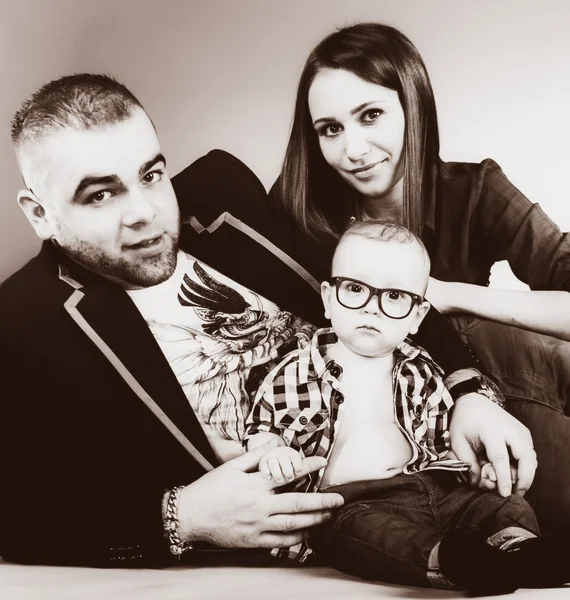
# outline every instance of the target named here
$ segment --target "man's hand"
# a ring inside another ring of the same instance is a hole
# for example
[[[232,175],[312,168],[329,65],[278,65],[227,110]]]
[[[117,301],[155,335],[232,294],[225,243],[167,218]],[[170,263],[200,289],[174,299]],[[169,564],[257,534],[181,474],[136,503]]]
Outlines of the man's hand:
[[[301,471],[303,466],[303,459],[299,452],[288,446],[281,446],[267,451],[260,459],[259,470],[267,479],[273,479],[277,484],[281,485],[296,479]]]
[[[490,462],[496,474],[498,491],[504,498],[512,493],[511,462],[516,474],[515,493],[522,495],[529,489],[532,483],[537,464],[536,455],[533,448],[531,435],[528,429],[491,400],[484,396],[476,393],[471,393],[463,396],[456,401],[450,427],[450,439],[452,448],[459,459],[472,464],[471,484],[475,486],[479,485],[481,473],[480,463]]]
[[[221,547],[236,548],[288,547],[297,544],[307,537],[306,529],[330,519],[331,510],[343,505],[343,497],[337,494],[317,493],[291,493],[275,494],[273,489],[280,484],[257,471],[261,457],[269,447],[265,445],[232,460],[217,468],[186,487],[181,493],[179,504],[179,531],[182,541],[206,541]],[[326,460],[320,457],[302,458],[302,467],[296,477],[302,477],[325,466]]]

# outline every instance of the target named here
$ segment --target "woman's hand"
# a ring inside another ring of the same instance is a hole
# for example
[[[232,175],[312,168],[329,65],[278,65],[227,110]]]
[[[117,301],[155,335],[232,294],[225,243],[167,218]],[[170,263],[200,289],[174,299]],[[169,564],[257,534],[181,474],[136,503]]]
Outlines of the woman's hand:
[[[537,460],[529,430],[521,423],[487,397],[476,393],[471,393],[463,396],[456,401],[450,427],[450,435],[451,447],[459,459],[471,463],[472,467],[470,478],[472,486],[478,486],[481,478],[481,463],[490,462],[496,474],[498,493],[505,498],[513,492],[511,466],[516,474],[514,492],[523,495],[531,486],[537,465]]]

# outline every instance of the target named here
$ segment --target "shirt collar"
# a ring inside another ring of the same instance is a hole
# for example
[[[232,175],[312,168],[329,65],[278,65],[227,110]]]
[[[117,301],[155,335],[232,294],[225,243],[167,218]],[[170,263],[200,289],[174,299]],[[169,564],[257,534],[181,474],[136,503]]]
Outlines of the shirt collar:
[[[309,360],[299,370],[299,379],[300,383],[307,383],[311,380],[323,378],[324,374],[334,361],[326,361],[326,353],[328,348],[335,343],[338,339],[332,328],[321,328],[315,332],[308,348],[309,354]]]
[[[338,341],[338,337],[332,328],[321,328],[315,332],[308,348],[309,360],[300,366],[299,371],[299,383],[305,384],[312,380],[318,379],[322,379],[327,371],[335,364],[332,360],[326,360],[326,354],[329,347]],[[420,359],[427,363],[438,372],[441,373],[440,367],[436,364],[428,353],[422,347],[415,345],[408,337],[395,349],[396,365],[409,360]]]

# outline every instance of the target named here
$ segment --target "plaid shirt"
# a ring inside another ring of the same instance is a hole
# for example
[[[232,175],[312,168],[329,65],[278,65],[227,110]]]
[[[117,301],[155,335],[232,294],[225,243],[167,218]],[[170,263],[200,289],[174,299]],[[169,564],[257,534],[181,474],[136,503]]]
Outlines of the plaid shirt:
[[[325,359],[327,348],[338,340],[332,329],[319,329],[309,345],[288,355],[267,376],[259,389],[246,425],[245,441],[258,432],[270,432],[281,436],[289,446],[300,452],[302,456],[329,456],[334,443],[335,429],[340,407],[344,399],[339,387],[343,369],[335,361]],[[453,405],[453,399],[444,384],[442,371],[423,349],[406,340],[395,350],[396,362],[393,373],[394,404],[397,423],[412,447],[412,457],[403,467],[404,474],[434,468],[458,471],[467,471],[470,463],[444,458],[449,448],[449,412]],[[293,491],[316,492],[324,471],[312,473],[294,484]],[[303,560],[311,553],[306,542],[288,549],[274,549],[273,555]]]

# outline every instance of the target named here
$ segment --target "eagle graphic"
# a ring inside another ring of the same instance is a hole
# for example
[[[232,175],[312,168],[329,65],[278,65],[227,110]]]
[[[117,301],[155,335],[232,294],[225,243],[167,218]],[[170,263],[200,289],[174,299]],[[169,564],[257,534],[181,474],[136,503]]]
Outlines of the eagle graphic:
[[[184,326],[156,323],[149,324],[199,419],[211,427],[221,438],[241,441],[254,394],[265,375],[276,362],[289,351],[307,344],[315,329],[312,325],[268,302],[265,311],[261,298],[253,292],[248,292],[249,301],[240,293],[209,274],[196,260],[192,267],[198,282],[185,275],[178,293],[180,305],[193,308],[203,323],[201,330]]]

